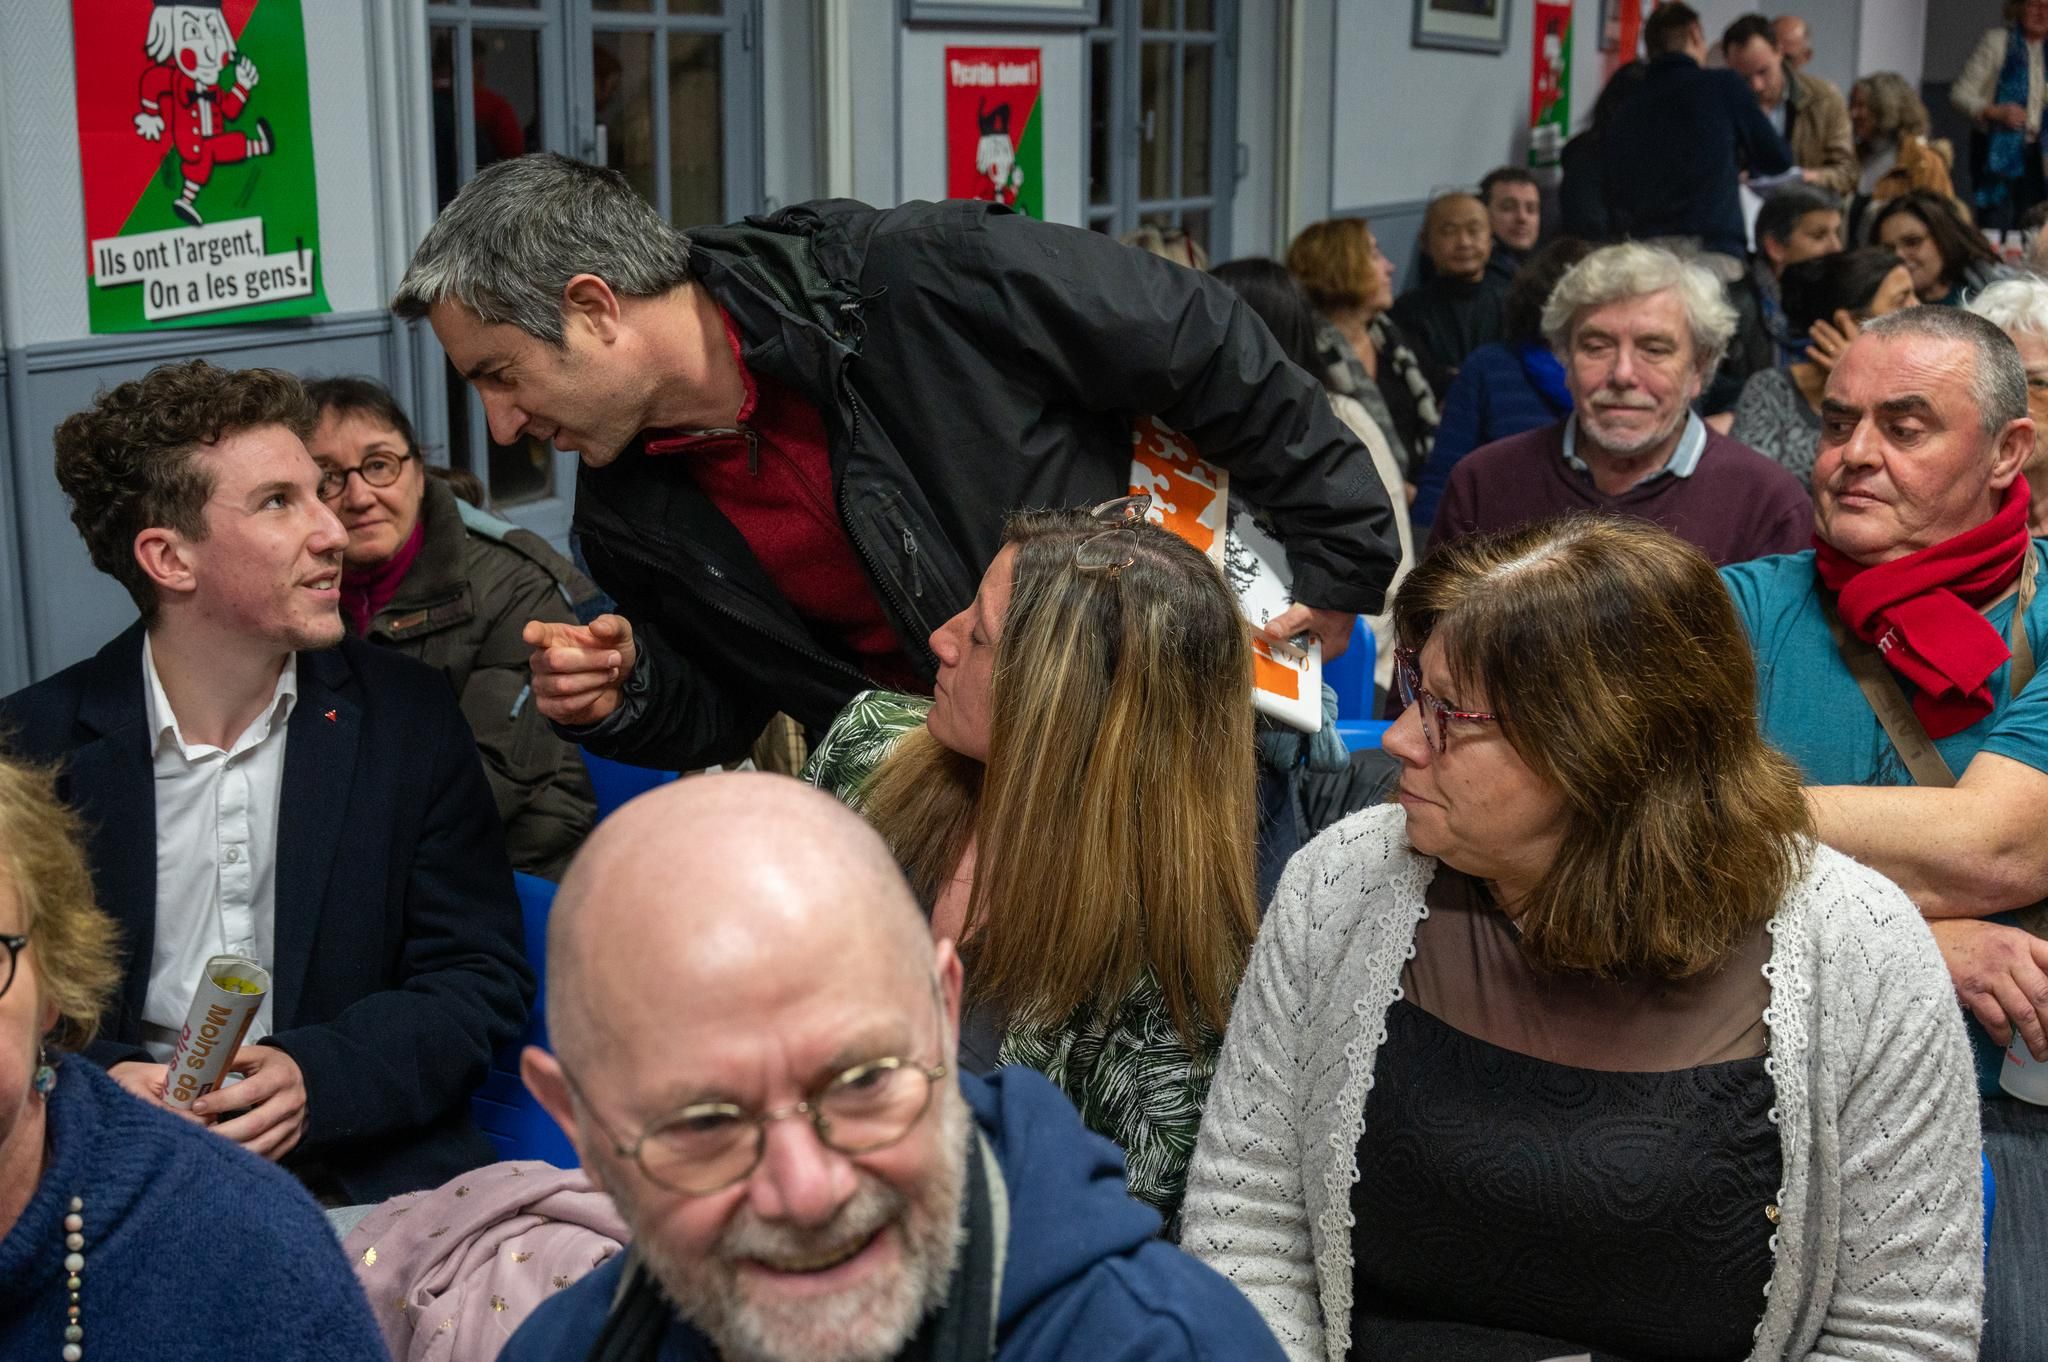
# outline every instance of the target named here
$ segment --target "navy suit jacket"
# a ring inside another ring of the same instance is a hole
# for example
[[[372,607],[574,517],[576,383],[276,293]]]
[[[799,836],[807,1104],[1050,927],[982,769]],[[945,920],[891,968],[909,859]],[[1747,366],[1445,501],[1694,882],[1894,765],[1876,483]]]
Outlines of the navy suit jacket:
[[[298,654],[298,696],[289,719],[278,823],[271,1038],[301,1067],[308,1095],[306,1133],[287,1163],[316,1162],[358,1203],[436,1185],[495,1156],[468,1116],[468,1098],[486,1074],[493,1049],[519,1036],[535,986],[523,954],[520,912],[494,804],[473,739],[445,679],[419,662],[350,638],[333,650]],[[157,913],[154,781],[138,623],[86,660],[0,701],[0,741],[23,759],[60,766],[59,794],[84,819],[97,899],[119,926],[125,956],[124,977],[88,1056],[103,1065],[148,1057],[139,1040]]]
[[[1748,241],[1739,196],[1739,172],[1775,176],[1792,168],[1791,151],[1738,73],[1723,69],[1704,70],[1686,53],[1667,53],[1650,60],[1642,78],[1600,134],[1601,178],[1612,233],[1629,237],[1687,236],[1700,238],[1705,249],[1744,258]]]

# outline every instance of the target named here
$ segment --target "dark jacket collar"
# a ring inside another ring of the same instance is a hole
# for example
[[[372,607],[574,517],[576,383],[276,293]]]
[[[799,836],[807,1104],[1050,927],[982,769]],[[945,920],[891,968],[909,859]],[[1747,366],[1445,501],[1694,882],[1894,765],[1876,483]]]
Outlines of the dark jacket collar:
[[[350,649],[369,646],[349,639],[340,648],[298,653],[298,697],[290,717],[278,817],[274,979],[274,1026],[281,1031],[293,1024],[338,846],[347,831],[346,809],[363,719],[363,693],[349,656]],[[66,779],[74,793],[88,795],[95,820],[120,833],[95,838],[99,890],[132,935],[131,949],[144,960],[153,948],[156,890],[154,787],[141,658],[144,629],[139,621],[100,650],[85,670],[78,720],[86,738],[67,762]],[[129,1015],[139,1016],[148,969],[129,969]]]

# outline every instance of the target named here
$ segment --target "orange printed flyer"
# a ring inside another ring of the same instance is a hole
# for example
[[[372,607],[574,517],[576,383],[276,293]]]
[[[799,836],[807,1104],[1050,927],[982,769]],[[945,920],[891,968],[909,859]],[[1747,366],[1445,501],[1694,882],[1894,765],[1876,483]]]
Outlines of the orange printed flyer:
[[[1223,572],[1250,624],[1259,628],[1293,604],[1284,549],[1246,509],[1230,507],[1228,471],[1200,457],[1189,439],[1149,415],[1134,421],[1130,492],[1152,497],[1150,519],[1207,553]],[[1320,644],[1312,641],[1308,649],[1273,643],[1254,632],[1254,702],[1258,711],[1301,731],[1316,734],[1322,725]]]

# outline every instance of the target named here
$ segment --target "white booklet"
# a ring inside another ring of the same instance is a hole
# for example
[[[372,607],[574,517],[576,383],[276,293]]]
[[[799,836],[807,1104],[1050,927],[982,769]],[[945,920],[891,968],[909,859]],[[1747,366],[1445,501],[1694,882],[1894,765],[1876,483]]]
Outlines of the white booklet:
[[[1227,471],[1201,458],[1189,439],[1149,415],[1134,420],[1130,492],[1152,496],[1151,520],[1192,543],[1220,566],[1250,624],[1261,627],[1294,604],[1285,550],[1247,507],[1231,504]],[[1322,726],[1320,643],[1312,640],[1307,649],[1272,642],[1256,632],[1252,634],[1255,707],[1262,713],[1306,733],[1317,733]]]

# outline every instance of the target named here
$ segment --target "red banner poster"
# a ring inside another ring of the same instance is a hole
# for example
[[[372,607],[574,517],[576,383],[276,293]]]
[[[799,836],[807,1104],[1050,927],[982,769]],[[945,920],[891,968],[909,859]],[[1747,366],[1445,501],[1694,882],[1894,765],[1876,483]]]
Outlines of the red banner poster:
[[[1564,141],[1570,136],[1570,88],[1573,0],[1537,0],[1535,7],[1535,30],[1532,57],[1529,160],[1532,167],[1557,165]]]
[[[319,226],[301,0],[72,0],[79,155],[85,197],[87,283],[91,331],[101,333],[245,323],[328,311],[319,258]]]
[[[945,49],[947,196],[1000,202],[1035,218],[1043,218],[1042,148],[1039,103],[1041,84],[1041,50],[1037,48],[950,48]]]

